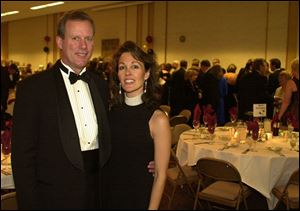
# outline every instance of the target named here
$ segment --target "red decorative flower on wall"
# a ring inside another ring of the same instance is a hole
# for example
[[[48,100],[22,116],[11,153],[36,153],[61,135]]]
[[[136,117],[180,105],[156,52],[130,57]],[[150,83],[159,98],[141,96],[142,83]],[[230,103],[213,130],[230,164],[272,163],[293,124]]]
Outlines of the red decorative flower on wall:
[[[50,36],[46,35],[44,38],[45,41],[48,42],[50,41]]]
[[[153,42],[153,37],[149,35],[146,37],[147,44],[148,42],[149,44]]]

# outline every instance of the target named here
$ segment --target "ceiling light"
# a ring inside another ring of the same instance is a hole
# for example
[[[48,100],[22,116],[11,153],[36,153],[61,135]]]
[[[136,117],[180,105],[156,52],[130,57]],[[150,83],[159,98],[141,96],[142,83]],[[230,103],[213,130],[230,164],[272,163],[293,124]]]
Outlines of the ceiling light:
[[[9,12],[1,13],[1,17],[9,15],[11,15],[19,13],[19,11],[11,11]]]
[[[53,6],[55,6],[60,5],[65,3],[61,1],[60,2],[56,2],[43,5],[36,6],[29,8],[32,10],[36,10],[45,8]]]

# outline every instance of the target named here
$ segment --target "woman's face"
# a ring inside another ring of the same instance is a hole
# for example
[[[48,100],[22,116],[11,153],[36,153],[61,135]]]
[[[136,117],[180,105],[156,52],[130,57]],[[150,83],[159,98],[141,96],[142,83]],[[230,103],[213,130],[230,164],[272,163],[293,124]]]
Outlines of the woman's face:
[[[118,77],[122,87],[128,97],[134,97],[142,93],[143,93],[144,85],[144,81],[148,79],[149,77],[149,71],[146,72],[143,62],[137,60],[128,52],[124,52],[121,56],[119,60],[118,69]]]

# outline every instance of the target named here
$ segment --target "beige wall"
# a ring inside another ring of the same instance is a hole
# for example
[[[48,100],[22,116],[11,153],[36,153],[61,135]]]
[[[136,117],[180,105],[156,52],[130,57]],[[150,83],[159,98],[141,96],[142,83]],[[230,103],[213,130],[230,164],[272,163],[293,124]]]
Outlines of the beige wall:
[[[281,59],[283,68],[293,57],[298,56],[299,35],[298,22],[293,19],[298,16],[298,4],[285,1],[244,1],[217,1],[203,1],[199,2],[193,1],[170,1],[164,2],[158,1],[153,3],[99,11],[86,10],[96,22],[95,49],[92,57],[101,57],[101,39],[108,39],[119,38],[121,43],[127,40],[136,41],[141,47],[146,44],[145,38],[149,34],[153,36],[153,43],[148,47],[153,47],[159,63],[185,59],[190,63],[193,58],[206,59],[211,60],[216,57],[220,58],[222,64],[225,68],[231,63],[235,63],[239,69],[244,66],[248,59],[259,57],[269,59],[275,57]],[[56,21],[59,15],[44,16],[1,24],[1,58],[13,60],[23,63],[31,63],[35,71],[40,64],[46,65],[47,61],[54,61],[60,56],[55,47],[54,37]],[[47,55],[43,52],[43,48],[46,44],[44,40],[47,31],[52,40],[49,44],[51,54]],[[187,38],[185,42],[178,41],[181,34]]]

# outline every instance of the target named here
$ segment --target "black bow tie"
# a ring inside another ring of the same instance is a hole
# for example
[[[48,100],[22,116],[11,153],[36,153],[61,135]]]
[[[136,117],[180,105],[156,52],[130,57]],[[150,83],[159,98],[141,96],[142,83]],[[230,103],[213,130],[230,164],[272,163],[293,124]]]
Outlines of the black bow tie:
[[[73,84],[77,82],[77,80],[82,80],[87,83],[89,82],[89,79],[87,71],[86,70],[83,74],[79,75],[75,74],[74,72],[70,72],[69,75],[69,79],[71,84]]]
[[[60,67],[64,72],[68,74],[69,72],[69,79],[71,84],[73,84],[77,82],[77,80],[81,80],[87,83],[88,83],[90,79],[88,74],[86,70],[83,74],[79,75],[75,74],[75,73],[70,71],[70,74],[69,71],[62,63],[60,63]]]

